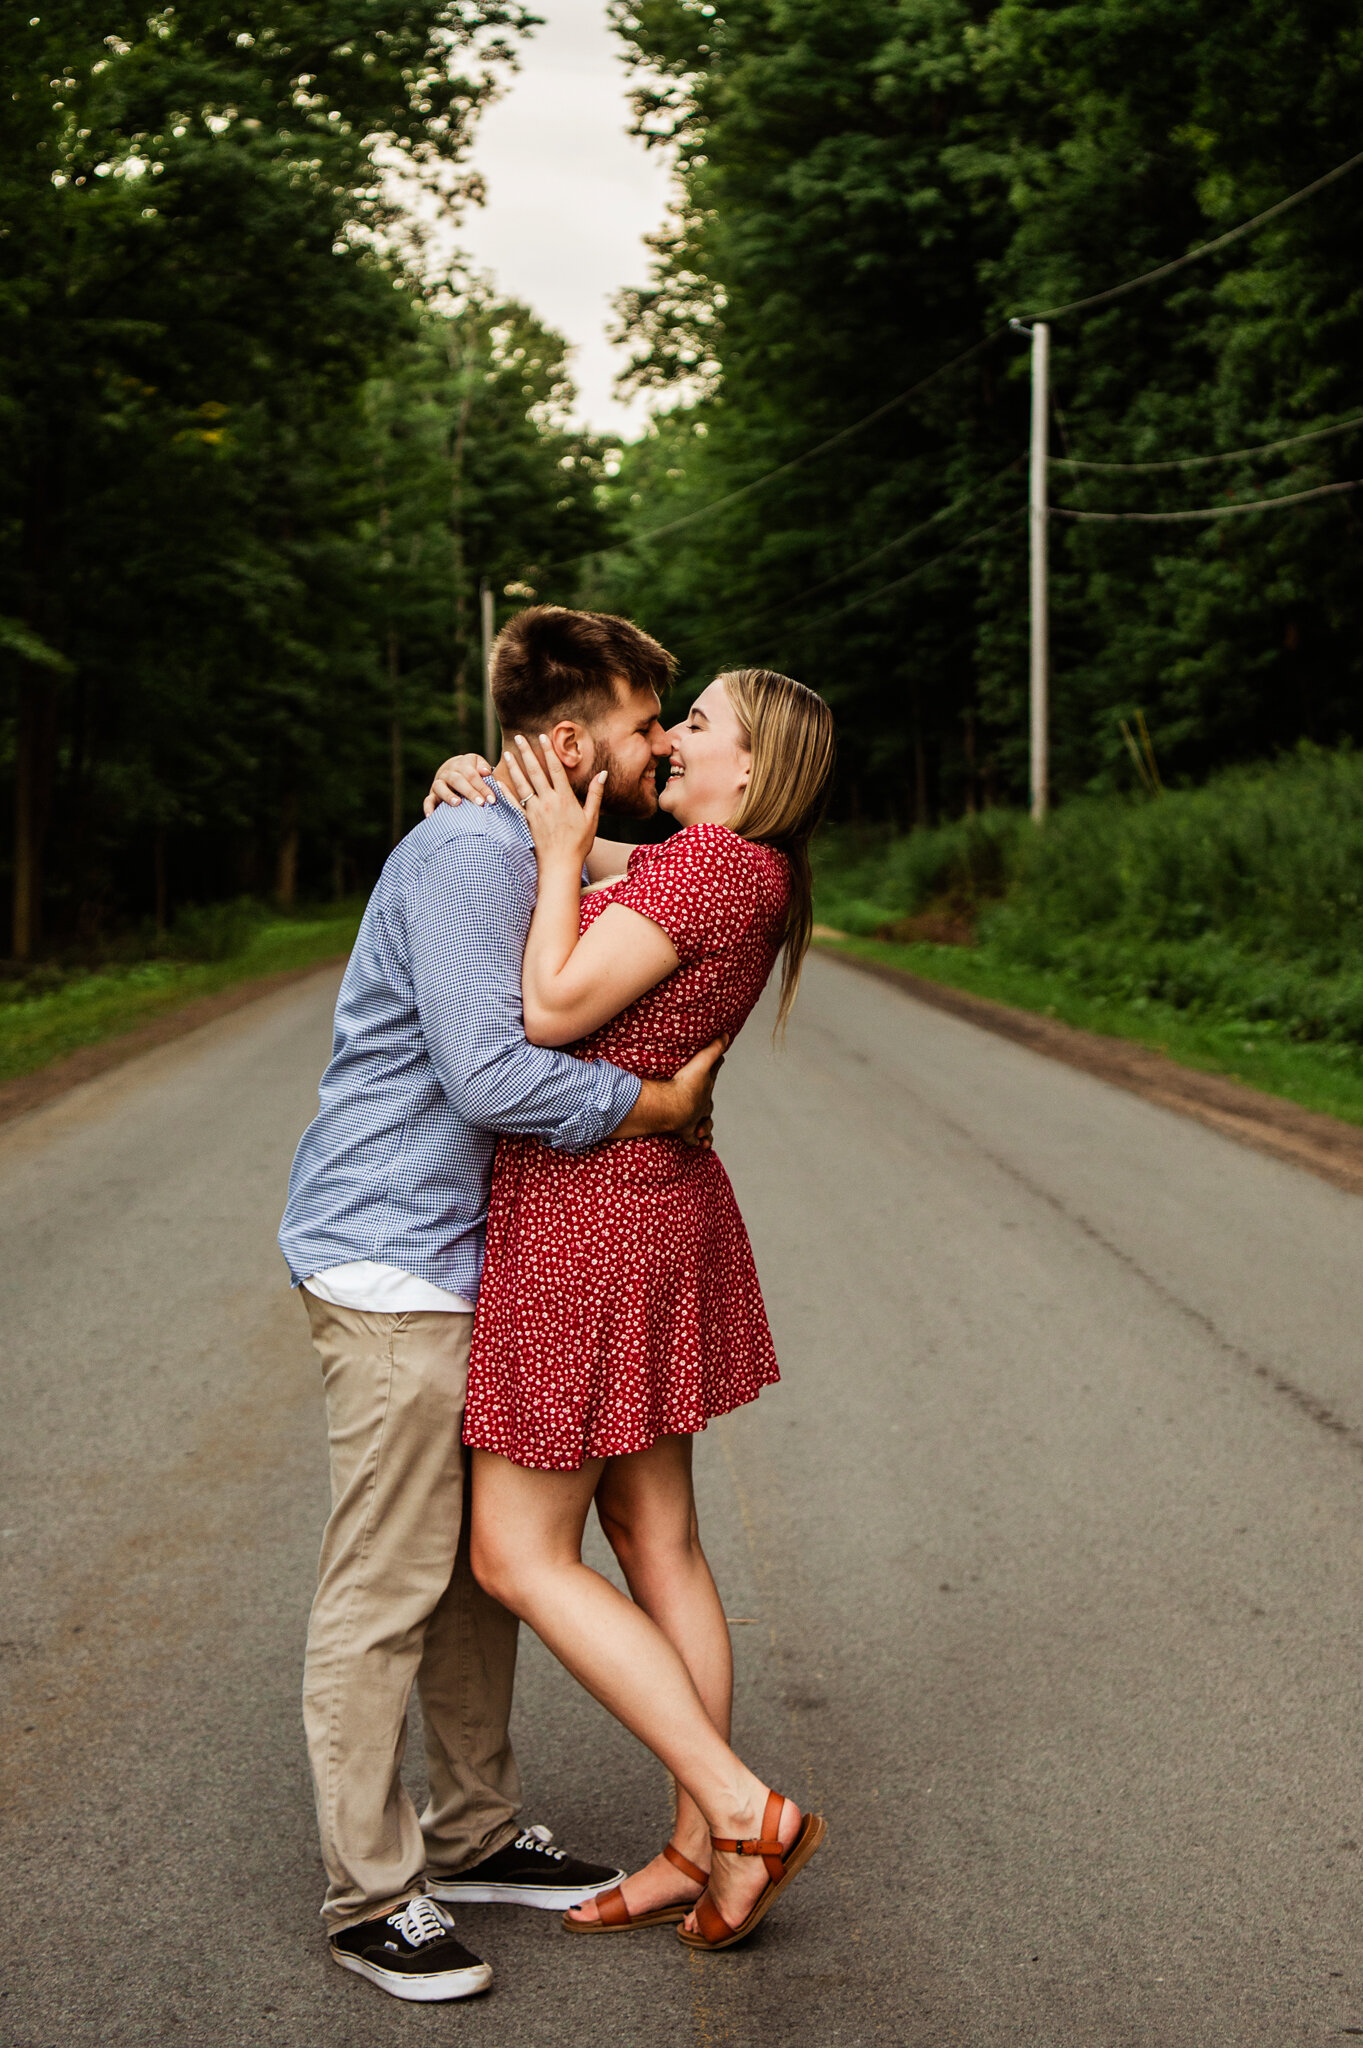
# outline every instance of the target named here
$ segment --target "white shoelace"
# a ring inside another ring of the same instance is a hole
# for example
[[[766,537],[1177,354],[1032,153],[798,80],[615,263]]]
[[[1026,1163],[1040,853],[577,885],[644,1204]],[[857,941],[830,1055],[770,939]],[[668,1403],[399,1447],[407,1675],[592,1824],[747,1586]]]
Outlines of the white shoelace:
[[[436,1902],[422,1894],[408,1902],[406,1906],[387,1916],[388,1923],[415,1949],[448,1935],[453,1929],[453,1921]]]
[[[528,1850],[543,1854],[555,1860],[566,1860],[567,1852],[551,1846],[553,1839],[552,1830],[542,1825],[535,1825],[526,1829],[517,1837],[513,1846],[518,1849]]]

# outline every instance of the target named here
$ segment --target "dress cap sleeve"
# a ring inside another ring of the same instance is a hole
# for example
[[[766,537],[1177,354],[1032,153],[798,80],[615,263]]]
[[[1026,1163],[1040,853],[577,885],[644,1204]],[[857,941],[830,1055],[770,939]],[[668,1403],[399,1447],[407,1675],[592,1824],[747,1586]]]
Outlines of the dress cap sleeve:
[[[612,892],[611,901],[642,914],[668,934],[683,965],[737,942],[749,927],[758,908],[759,888],[754,847],[724,826],[707,824],[689,827],[657,845],[636,849],[623,884]]]

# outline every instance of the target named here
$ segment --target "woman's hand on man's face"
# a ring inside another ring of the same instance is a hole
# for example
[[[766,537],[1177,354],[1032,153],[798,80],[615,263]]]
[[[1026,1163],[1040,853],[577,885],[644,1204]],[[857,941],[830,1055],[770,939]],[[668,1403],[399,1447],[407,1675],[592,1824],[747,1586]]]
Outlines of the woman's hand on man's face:
[[[442,802],[457,807],[462,800],[478,805],[496,802],[495,787],[489,790],[480,778],[492,775],[491,767],[480,754],[469,753],[447,759],[437,771],[423,806],[423,815],[429,818]]]
[[[580,802],[547,738],[542,737],[539,753],[519,734],[506,751],[507,766],[529,827],[539,861],[562,859],[580,870],[595,839],[606,778],[605,770],[593,776],[585,799]]]

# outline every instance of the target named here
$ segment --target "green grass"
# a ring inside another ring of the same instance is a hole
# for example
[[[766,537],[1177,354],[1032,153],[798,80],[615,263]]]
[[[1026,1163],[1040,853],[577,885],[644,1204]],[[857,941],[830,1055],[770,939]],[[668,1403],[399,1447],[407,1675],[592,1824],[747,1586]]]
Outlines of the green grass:
[[[910,834],[865,825],[833,827],[815,841],[815,915],[869,957],[1095,1031],[1159,1048],[1184,1064],[1228,1075],[1316,1110],[1363,1124],[1363,753],[1304,745],[1278,760],[1222,771],[1203,786],[1150,796],[1092,795],[1070,799],[1038,830],[1023,813],[994,811]],[[925,944],[959,935],[976,944]]]
[[[1098,1033],[1130,1041],[1164,1053],[1183,1065],[1232,1078],[1319,1112],[1363,1126],[1363,1049],[1353,1044],[1293,1040],[1270,1021],[1198,1015],[1154,999],[1140,997],[1126,1001],[1089,993],[1061,972],[996,957],[987,949],[849,938],[838,942],[819,941],[821,950],[847,953]]]
[[[129,1031],[155,1017],[237,983],[311,965],[350,950],[361,914],[354,904],[308,916],[274,917],[251,923],[235,939],[229,957],[202,960],[155,959],[60,975],[38,974],[23,983],[0,984],[0,1082],[26,1074],[79,1049]]]

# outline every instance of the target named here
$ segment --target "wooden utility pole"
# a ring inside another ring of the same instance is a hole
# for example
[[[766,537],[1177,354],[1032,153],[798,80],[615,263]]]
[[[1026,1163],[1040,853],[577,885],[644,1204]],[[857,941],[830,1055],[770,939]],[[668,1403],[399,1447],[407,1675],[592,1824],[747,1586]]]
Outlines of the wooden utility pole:
[[[484,755],[494,766],[498,758],[499,744],[498,724],[491,691],[491,654],[495,631],[494,596],[490,580],[485,576],[480,580],[483,686],[483,719]]]
[[[1036,823],[1044,822],[1049,806],[1049,747],[1048,742],[1049,646],[1047,546],[1048,542],[1048,430],[1049,324],[1037,321],[1032,328],[1031,437],[1029,499],[1030,570],[1030,776],[1031,816]]]

